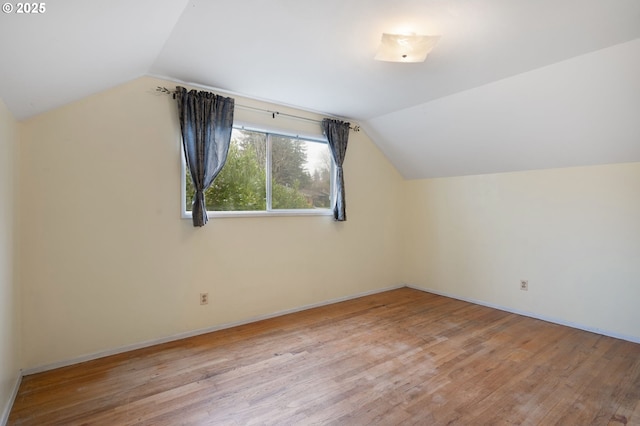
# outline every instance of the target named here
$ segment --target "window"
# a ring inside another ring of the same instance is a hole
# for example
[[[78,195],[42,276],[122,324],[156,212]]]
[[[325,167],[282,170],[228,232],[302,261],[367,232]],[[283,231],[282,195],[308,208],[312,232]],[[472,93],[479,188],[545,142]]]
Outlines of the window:
[[[234,128],[226,163],[211,187],[205,193],[207,212],[221,212],[225,211],[244,212],[315,214],[329,214],[332,198],[333,162],[327,142],[269,133],[259,131]],[[185,192],[184,201],[186,213],[190,212],[194,188],[188,171],[185,166]]]

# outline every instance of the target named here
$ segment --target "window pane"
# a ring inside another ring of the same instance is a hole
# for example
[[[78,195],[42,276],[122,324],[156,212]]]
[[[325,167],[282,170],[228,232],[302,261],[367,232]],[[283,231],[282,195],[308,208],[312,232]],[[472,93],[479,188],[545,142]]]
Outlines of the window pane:
[[[276,135],[271,135],[272,207],[274,209],[299,209],[330,208],[330,188],[331,162],[330,152],[326,143],[307,141]]]
[[[222,170],[215,180],[213,185],[205,192],[207,211],[253,211],[266,209],[266,187],[265,183],[266,169],[266,134],[257,132],[233,129],[229,151],[226,163]],[[187,170],[186,202],[187,212],[192,210],[192,199],[194,192],[192,181]]]

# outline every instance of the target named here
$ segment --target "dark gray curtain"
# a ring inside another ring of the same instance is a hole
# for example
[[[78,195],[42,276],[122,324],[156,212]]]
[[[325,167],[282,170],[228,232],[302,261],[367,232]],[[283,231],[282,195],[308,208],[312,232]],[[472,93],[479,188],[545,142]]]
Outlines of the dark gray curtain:
[[[323,119],[322,124],[323,130],[327,138],[332,155],[336,165],[336,192],[334,208],[334,219],[337,221],[346,221],[346,215],[345,192],[343,172],[343,164],[346,153],[349,135],[350,123],[332,119]]]
[[[195,190],[192,206],[193,225],[197,227],[204,226],[207,222],[206,202],[204,192],[212,183],[224,165],[228,154],[233,123],[234,107],[234,99],[221,97],[212,93],[193,90],[189,91],[182,87],[176,87],[175,95],[178,105],[183,144],[187,167],[191,176]]]

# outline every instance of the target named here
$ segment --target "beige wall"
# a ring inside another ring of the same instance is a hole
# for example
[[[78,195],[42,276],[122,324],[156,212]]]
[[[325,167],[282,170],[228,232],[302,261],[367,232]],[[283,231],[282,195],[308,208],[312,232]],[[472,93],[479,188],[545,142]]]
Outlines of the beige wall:
[[[0,424],[3,424],[3,417],[8,415],[10,398],[19,377],[20,363],[20,341],[19,292],[15,270],[15,236],[14,229],[15,217],[13,212],[14,206],[14,190],[16,186],[13,163],[16,158],[16,148],[18,137],[18,124],[0,99]]]
[[[405,183],[405,217],[403,279],[408,283],[431,290],[508,308],[640,340],[640,192],[640,163],[623,164],[411,181]],[[529,292],[519,290],[519,279],[529,279]]]
[[[335,223],[327,216],[292,217],[215,218],[204,228],[194,229],[189,219],[180,219],[180,149],[175,100],[153,92],[156,85],[174,86],[168,82],[146,77],[25,121],[21,126],[20,243],[19,273],[23,300],[23,367],[30,369],[107,350],[406,283],[440,292],[640,340],[640,317],[634,303],[640,299],[640,220],[640,163],[413,181],[404,181],[364,133],[352,133],[346,164],[348,223]],[[318,134],[317,125],[237,109],[236,121],[305,134]],[[199,306],[198,293],[210,292],[210,305]],[[529,292],[519,291],[519,279],[529,279]],[[259,102],[236,97],[238,104],[262,106]],[[277,110],[296,113],[281,106]]]
[[[24,367],[32,368],[123,346],[383,288],[399,285],[400,230],[397,222],[402,178],[364,133],[352,133],[345,166],[348,222],[336,224],[330,216],[234,218],[212,219],[204,228],[194,229],[189,219],[180,219],[180,150],[175,101],[153,91],[158,84],[173,87],[172,83],[146,77],[25,121],[22,143],[22,232],[24,315]],[[294,128],[302,134],[317,133],[317,126],[237,109],[236,120],[247,122],[262,121],[272,127]],[[210,292],[210,305],[199,306],[199,292]],[[235,97],[238,104],[259,105],[254,101]]]

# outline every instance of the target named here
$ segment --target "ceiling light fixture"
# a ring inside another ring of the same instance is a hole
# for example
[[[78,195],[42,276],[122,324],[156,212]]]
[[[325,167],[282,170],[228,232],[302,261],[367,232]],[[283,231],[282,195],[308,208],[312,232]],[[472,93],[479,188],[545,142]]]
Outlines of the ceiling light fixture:
[[[426,59],[427,55],[433,48],[441,36],[430,36],[411,34],[395,34],[383,33],[380,46],[374,59],[381,61],[400,62],[422,62]]]

